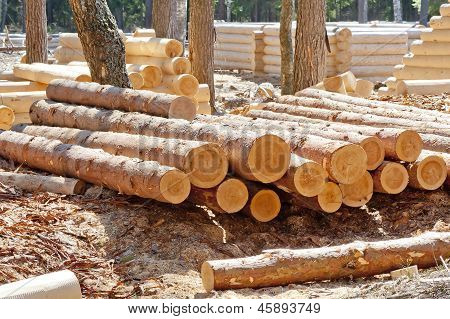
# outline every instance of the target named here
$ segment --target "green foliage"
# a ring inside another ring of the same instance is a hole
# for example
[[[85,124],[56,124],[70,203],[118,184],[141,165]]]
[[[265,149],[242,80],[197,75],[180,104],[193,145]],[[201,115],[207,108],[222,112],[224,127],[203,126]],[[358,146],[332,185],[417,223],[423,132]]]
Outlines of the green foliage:
[[[441,4],[448,3],[448,1],[446,0],[429,0],[429,16],[434,16],[439,15],[439,9]],[[419,10],[420,10],[421,4],[421,0],[413,0],[413,6]]]

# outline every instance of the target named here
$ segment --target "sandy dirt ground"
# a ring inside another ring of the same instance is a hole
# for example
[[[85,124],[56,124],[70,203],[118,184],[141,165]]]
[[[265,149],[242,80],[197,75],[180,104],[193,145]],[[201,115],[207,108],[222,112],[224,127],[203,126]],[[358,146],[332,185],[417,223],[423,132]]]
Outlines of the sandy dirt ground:
[[[360,209],[343,208],[336,214],[320,214],[309,210],[284,207],[279,217],[270,223],[259,223],[243,215],[215,215],[207,209],[186,204],[174,206],[122,195],[99,187],[90,187],[85,196],[62,196],[46,193],[30,194],[0,183],[0,284],[63,269],[73,270],[80,281],[84,298],[448,298],[450,294],[450,274],[438,260],[435,268],[421,271],[419,278],[391,281],[386,274],[373,278],[293,285],[255,290],[247,289],[206,293],[202,287],[199,271],[201,263],[208,259],[240,257],[258,254],[265,249],[278,248],[306,248],[336,245],[359,240],[373,241],[413,236],[429,230],[450,232],[450,197],[447,189],[430,192],[408,190],[394,198],[376,193],[368,205]],[[247,104],[255,99],[254,93],[260,83],[269,82],[277,86],[279,79],[243,73],[219,72],[216,78],[218,107],[222,112]],[[420,106],[445,111],[446,96],[422,98]],[[0,158],[0,170],[36,173],[23,166],[19,166]]]

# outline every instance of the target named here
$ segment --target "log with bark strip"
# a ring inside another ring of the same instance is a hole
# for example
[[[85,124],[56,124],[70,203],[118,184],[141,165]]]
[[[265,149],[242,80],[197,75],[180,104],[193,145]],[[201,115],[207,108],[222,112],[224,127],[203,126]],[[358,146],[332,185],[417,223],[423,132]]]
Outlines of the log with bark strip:
[[[47,98],[57,101],[99,107],[115,110],[122,110],[132,112],[141,112],[153,115],[171,118],[179,118],[188,120],[192,120],[195,116],[196,112],[196,105],[190,98],[171,95],[115,87],[107,85],[102,85],[95,83],[82,83],[73,81],[57,80],[53,80],[47,89]]]
[[[306,131],[313,130],[315,134],[322,136],[336,136],[336,138],[348,140],[358,144],[358,139],[362,139],[359,143],[365,150],[371,160],[368,163],[371,170],[377,167],[381,162],[385,155],[389,158],[411,162],[415,161],[418,157],[423,147],[420,135],[413,131],[398,129],[386,129],[374,128],[366,126],[356,126],[343,123],[337,123],[280,113],[272,112],[271,104],[261,104],[256,107],[259,108],[263,105],[263,110],[253,110],[247,111],[244,115],[248,117],[265,119],[279,121],[292,122],[299,126],[299,128]],[[296,128],[291,124],[284,124],[286,126]],[[278,122],[279,126],[284,123]],[[341,133],[336,135],[334,132]]]
[[[429,232],[416,237],[374,242],[356,242],[339,246],[296,250],[282,249],[265,251],[260,255],[235,259],[208,261],[204,262],[201,268],[201,275],[205,291],[246,288],[259,288],[314,281],[333,280],[348,277],[354,278],[371,276],[384,273],[410,265],[416,265],[420,268],[436,267],[439,256],[447,259],[450,255],[450,232],[439,233]]]
[[[228,171],[228,163],[226,155],[220,147],[214,143],[173,139],[167,139],[121,133],[86,131],[70,128],[24,125],[18,125],[12,128],[14,131],[23,133],[34,136],[41,136],[46,138],[59,140],[66,144],[75,144],[85,147],[101,149],[113,155],[120,155],[148,161],[156,161],[161,164],[177,168],[186,173],[191,181],[192,185],[202,188],[210,188],[219,185],[225,177]]]
[[[75,177],[99,186],[104,186],[127,195],[134,195],[142,197],[175,204],[181,203],[188,197],[190,190],[190,182],[186,174],[175,168],[161,165],[153,161],[144,161],[121,156],[111,155],[101,150],[90,149],[75,145],[65,144],[59,141],[27,135],[22,133],[7,131],[0,131],[0,156],[31,167],[47,171],[56,175]]]
[[[290,150],[289,145],[277,136],[265,133],[235,131],[222,125],[213,125],[197,123],[193,124],[179,119],[166,119],[149,115],[99,109],[76,105],[46,101],[39,101],[32,105],[30,114],[34,124],[69,127],[95,131],[106,131],[121,132],[167,138],[172,138],[205,141],[219,144],[226,153],[231,167],[235,173],[244,178],[269,183],[273,182],[281,178],[288,169],[290,158]]]
[[[196,118],[196,122],[206,123],[210,125],[221,122],[235,130],[240,129],[263,132],[269,132],[281,137],[290,144],[292,152],[299,156],[322,164],[331,179],[344,184],[349,184],[353,183],[363,175],[367,168],[367,156],[363,148],[357,145],[342,141],[331,140],[294,131],[287,131],[282,125],[273,125],[268,127],[251,121],[245,118],[233,116],[227,118],[214,116],[203,115]]]
[[[37,175],[8,172],[0,172],[0,183],[5,185],[14,186],[29,192],[50,192],[58,194],[71,195],[83,194],[85,189],[85,182],[77,179],[54,176]]]

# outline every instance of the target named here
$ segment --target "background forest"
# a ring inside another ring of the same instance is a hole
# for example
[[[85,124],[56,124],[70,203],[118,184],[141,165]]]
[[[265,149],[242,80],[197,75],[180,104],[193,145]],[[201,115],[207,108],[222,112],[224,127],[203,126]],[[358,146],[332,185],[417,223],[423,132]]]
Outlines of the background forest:
[[[230,1],[231,5],[230,15],[231,21],[248,22],[270,22],[279,21],[281,0],[211,0],[216,2],[216,20],[225,20],[227,16],[226,9],[226,3]],[[115,16],[120,28],[126,31],[130,31],[138,27],[148,26],[151,17],[150,8],[152,0],[108,0],[111,10]],[[66,31],[75,32],[75,26],[72,20],[72,14],[67,0],[47,0],[47,13],[49,32],[55,32]],[[24,0],[0,0],[0,27],[3,31],[4,26],[8,26],[9,30],[22,32],[24,11],[23,6]],[[358,17],[358,0],[327,0],[327,21],[356,21]],[[378,20],[393,21],[393,0],[368,0],[368,20]],[[404,21],[419,21],[419,12],[421,0],[401,0],[403,17]],[[446,0],[429,0],[429,16],[438,15],[440,4],[448,2]]]

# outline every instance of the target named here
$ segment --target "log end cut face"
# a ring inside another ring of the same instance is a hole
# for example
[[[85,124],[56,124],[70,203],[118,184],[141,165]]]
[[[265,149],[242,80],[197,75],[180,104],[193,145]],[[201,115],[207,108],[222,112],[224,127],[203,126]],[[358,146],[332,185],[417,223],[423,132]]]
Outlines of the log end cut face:
[[[384,160],[385,156],[385,150],[381,140],[376,137],[368,137],[362,141],[359,145],[365,150],[367,157],[367,170],[374,170],[381,165]]]
[[[318,195],[318,202],[320,207],[324,212],[329,213],[333,213],[339,210],[343,202],[342,193],[338,185],[332,182],[327,182],[325,186],[323,191]]]
[[[188,153],[186,162],[185,173],[187,173],[192,184],[200,188],[211,188],[220,184],[224,179],[228,171],[228,161],[225,152],[216,144],[206,144],[193,149]]]
[[[178,93],[181,95],[186,96],[195,96],[198,92],[199,87],[199,83],[197,79],[192,75],[188,74],[183,74],[178,76],[178,81],[176,85]]]
[[[178,57],[182,55],[183,51],[183,44],[176,40],[172,39],[168,41],[167,42],[165,46],[165,53],[167,57],[172,58]]]
[[[302,195],[306,197],[311,197],[316,196],[321,193],[324,189],[328,175],[324,168],[320,164],[313,162],[307,162],[299,167],[296,171],[294,177],[294,184],[297,191]]]
[[[205,262],[202,264],[201,271],[201,276],[204,289],[208,292],[210,292],[215,289],[214,288],[214,271],[209,262]]]
[[[251,200],[250,205],[250,210],[251,214],[257,221],[264,222],[268,222],[276,218],[280,212],[281,206],[281,202],[279,196],[272,190],[265,189],[259,191],[255,194]]]
[[[247,164],[253,176],[258,180],[264,183],[271,183],[283,177],[289,167],[290,159],[291,157],[289,145],[282,139],[278,136],[267,134],[256,139],[252,146],[247,159]]]
[[[338,182],[342,184],[352,184],[358,181],[365,173],[367,169],[367,155],[364,149],[358,145],[353,144],[342,147],[333,153],[331,160],[329,164],[330,166],[328,170],[332,178]]]
[[[386,164],[381,173],[380,180],[383,190],[389,194],[398,194],[404,190],[408,186],[409,176],[407,170],[402,164],[396,163],[391,162]]]
[[[241,181],[237,179],[232,178],[225,181],[218,187],[217,192],[217,201],[219,205],[222,209],[228,213],[236,213],[240,211],[244,208],[247,203],[249,196],[248,190],[245,184]]]
[[[160,182],[160,189],[162,200],[166,202],[174,204],[178,204],[184,201],[188,196],[190,192],[191,186],[188,176],[184,173],[178,170],[171,170],[164,174]]]
[[[416,131],[406,130],[398,136],[395,148],[396,148],[396,153],[400,160],[408,162],[414,162],[419,156],[423,148],[423,142],[420,136]]]
[[[142,76],[143,74],[145,88],[146,87],[147,87],[151,88],[159,86],[161,84],[163,75],[161,69],[156,66],[146,65],[141,72]]]
[[[144,80],[143,76],[139,73],[135,72],[130,72],[128,75],[130,81],[133,89],[137,90],[142,88],[144,85]]]
[[[191,72],[191,64],[189,60],[185,58],[181,57],[177,57],[172,60],[173,62],[173,72],[176,74],[187,74]]]
[[[447,170],[445,161],[441,157],[434,155],[428,156],[424,159],[420,161],[418,165],[417,172],[417,180],[421,187],[426,190],[435,190],[443,185],[447,177]]]
[[[90,75],[86,74],[82,74],[78,76],[74,79],[78,82],[92,82],[92,79]]]
[[[14,111],[10,108],[6,106],[0,105],[0,124],[12,125],[15,119]]]
[[[191,121],[195,118],[197,110],[197,106],[190,98],[181,96],[177,98],[171,103],[169,112],[168,116],[169,118],[180,119],[184,119],[190,121]]]
[[[350,184],[340,184],[339,186],[341,190],[342,194],[342,200],[344,204],[350,207],[360,207],[364,205],[369,202],[372,197],[373,193],[373,181],[372,177],[368,171],[356,183]]]

